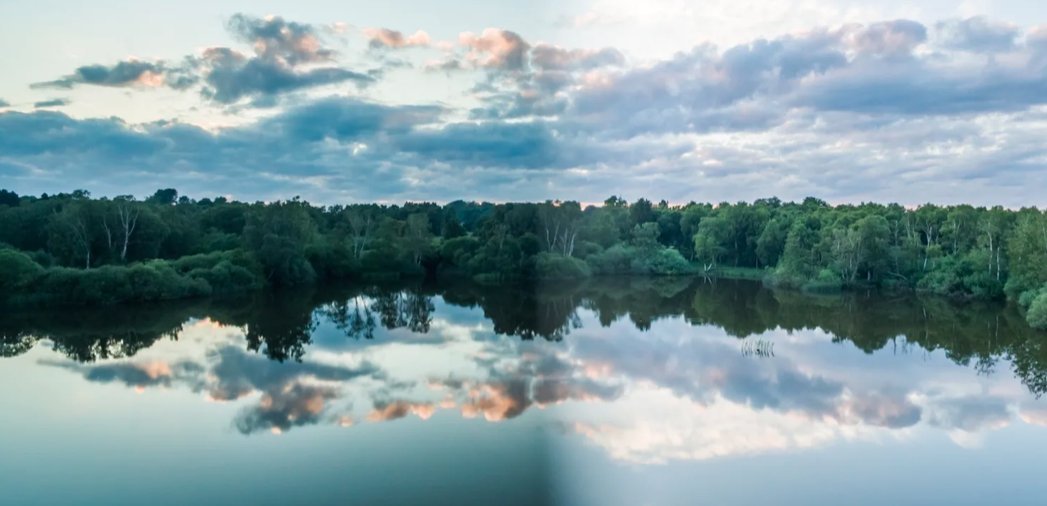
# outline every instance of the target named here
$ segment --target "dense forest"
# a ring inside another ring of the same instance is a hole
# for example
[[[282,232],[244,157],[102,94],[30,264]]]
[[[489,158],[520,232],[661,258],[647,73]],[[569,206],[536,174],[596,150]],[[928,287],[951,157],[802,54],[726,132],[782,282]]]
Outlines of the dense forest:
[[[819,291],[873,286],[888,290],[911,290],[972,299],[1014,299],[1032,326],[1047,329],[1047,214],[1039,210],[926,205],[913,209],[894,204],[831,205],[812,197],[798,203],[769,199],[736,203],[671,205],[641,199],[631,203],[613,196],[600,205],[583,206],[577,202],[513,203],[500,204],[468,202],[315,206],[301,200],[247,203],[218,198],[193,199],[164,188],[142,201],[130,196],[94,199],[84,190],[54,195],[24,196],[0,189],[0,296],[10,304],[83,305],[233,295],[269,287],[276,289],[339,279],[374,280],[406,277],[467,278],[483,283],[512,283],[538,279],[563,279],[607,275],[695,275],[757,277],[774,286]]]

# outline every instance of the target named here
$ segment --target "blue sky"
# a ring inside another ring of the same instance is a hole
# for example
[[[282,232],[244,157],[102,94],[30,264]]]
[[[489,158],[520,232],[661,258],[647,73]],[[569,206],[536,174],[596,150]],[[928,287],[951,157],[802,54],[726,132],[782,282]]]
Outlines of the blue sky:
[[[1041,145],[1047,129],[1047,10],[1033,1],[906,2],[715,0],[700,3],[681,1],[570,0],[554,2],[129,2],[125,1],[0,3],[2,55],[0,81],[0,186],[26,194],[86,188],[96,195],[147,194],[159,187],[176,187],[184,194],[270,200],[299,195],[314,202],[482,199],[494,201],[564,199],[598,202],[612,194],[682,202],[818,196],[832,202],[885,201],[1047,206],[1047,153]]]

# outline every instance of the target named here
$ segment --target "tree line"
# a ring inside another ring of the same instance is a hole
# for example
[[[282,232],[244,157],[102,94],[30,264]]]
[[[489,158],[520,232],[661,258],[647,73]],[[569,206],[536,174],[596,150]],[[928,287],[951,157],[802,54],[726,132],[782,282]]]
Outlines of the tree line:
[[[910,209],[897,204],[830,205],[816,198],[787,203],[774,198],[734,203],[673,205],[641,199],[631,203],[614,196],[595,206],[573,202],[513,203],[463,202],[316,206],[299,199],[266,203],[180,196],[175,189],[161,189],[142,201],[132,196],[94,198],[86,191],[25,197],[0,189],[0,293],[9,301],[49,304],[95,304],[237,294],[266,287],[280,288],[338,279],[373,279],[421,276],[470,279],[483,283],[507,283],[538,279],[573,279],[604,275],[705,275],[754,277],[777,286],[817,291],[864,287],[917,291],[973,299],[1011,299],[1018,302],[1032,325],[1047,328],[1047,214],[1035,208],[1018,209],[925,205]]]

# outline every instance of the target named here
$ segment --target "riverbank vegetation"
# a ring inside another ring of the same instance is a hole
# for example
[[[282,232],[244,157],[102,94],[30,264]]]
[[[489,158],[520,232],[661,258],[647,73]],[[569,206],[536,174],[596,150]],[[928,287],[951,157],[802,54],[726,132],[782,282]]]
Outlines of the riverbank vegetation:
[[[831,291],[856,287],[909,290],[973,299],[1014,299],[1034,326],[1047,327],[1047,215],[1041,210],[926,205],[911,209],[895,204],[830,205],[813,197],[798,203],[769,199],[737,203],[672,205],[641,200],[630,203],[613,196],[600,205],[584,206],[576,202],[514,203],[499,204],[468,202],[315,206],[301,200],[249,204],[220,198],[192,199],[166,188],[143,200],[128,196],[93,199],[87,191],[26,197],[0,189],[0,294],[10,303],[87,305],[233,295],[266,287],[283,288],[336,279],[374,280],[415,276],[466,278],[485,283],[504,283],[538,279],[566,279],[605,275],[680,275],[693,273],[761,278],[771,285],[813,291]]]

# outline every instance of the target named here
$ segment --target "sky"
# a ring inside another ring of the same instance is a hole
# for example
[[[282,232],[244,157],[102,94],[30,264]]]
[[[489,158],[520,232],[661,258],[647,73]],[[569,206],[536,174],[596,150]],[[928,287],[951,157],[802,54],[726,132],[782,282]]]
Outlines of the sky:
[[[315,203],[487,200],[495,202],[556,199],[600,202],[611,195],[682,203],[817,197],[832,202],[966,203],[1014,207],[1047,205],[1047,30],[1047,11],[1034,0],[972,1],[717,0],[681,1],[572,0],[523,2],[157,1],[100,0],[90,3],[47,1],[0,3],[0,44],[9,49],[0,58],[0,186],[26,195],[88,189],[94,196],[145,195],[170,186],[191,197],[227,196],[248,201],[301,197]]]

